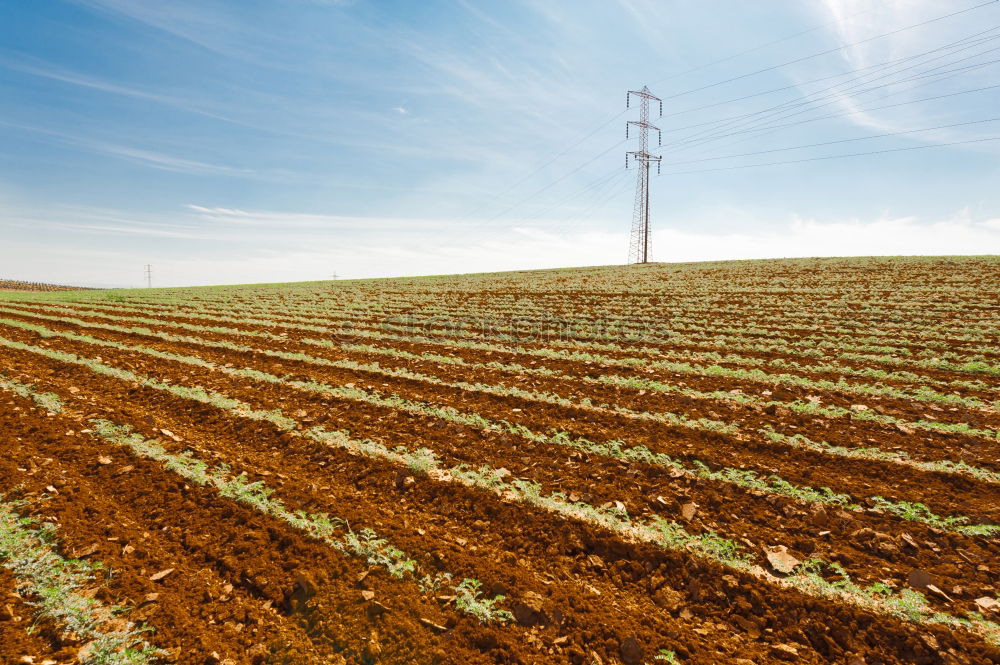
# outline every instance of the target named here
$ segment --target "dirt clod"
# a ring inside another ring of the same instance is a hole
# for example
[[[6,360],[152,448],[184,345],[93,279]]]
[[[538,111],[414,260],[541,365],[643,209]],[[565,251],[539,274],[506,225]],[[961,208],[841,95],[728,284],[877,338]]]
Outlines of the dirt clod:
[[[765,548],[766,557],[772,568],[777,572],[783,574],[791,574],[795,568],[802,562],[789,553],[786,546],[782,545]]]
[[[908,584],[912,587],[919,590],[926,590],[929,586],[933,584],[933,579],[931,575],[925,571],[917,569],[912,569],[908,575]]]
[[[155,573],[148,578],[153,582],[162,580],[173,572],[174,572],[174,568],[168,568]]]
[[[620,649],[620,654],[623,662],[627,665],[639,665],[643,662],[644,652],[642,645],[636,638],[631,636],[626,638],[621,642]]]
[[[772,646],[770,653],[771,656],[780,660],[788,662],[794,662],[798,660],[799,656],[799,648],[788,644],[777,644]]]

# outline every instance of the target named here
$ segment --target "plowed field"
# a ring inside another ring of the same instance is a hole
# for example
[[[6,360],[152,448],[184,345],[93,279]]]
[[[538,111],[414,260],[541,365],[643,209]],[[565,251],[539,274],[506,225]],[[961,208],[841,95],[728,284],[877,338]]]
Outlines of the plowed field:
[[[0,279],[0,291],[28,291],[32,292],[43,291],[63,291],[76,289],[76,287],[56,285],[50,284]]]
[[[3,663],[379,663],[728,664],[779,663],[869,665],[1000,663],[1000,259],[943,257],[761,261],[596,268],[443,277],[177,289],[0,295],[0,501],[9,516],[0,533],[0,655]]]

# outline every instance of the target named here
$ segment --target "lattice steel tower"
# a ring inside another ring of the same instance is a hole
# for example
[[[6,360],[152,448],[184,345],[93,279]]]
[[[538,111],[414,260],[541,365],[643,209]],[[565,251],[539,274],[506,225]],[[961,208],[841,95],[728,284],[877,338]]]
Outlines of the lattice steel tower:
[[[649,171],[651,163],[655,162],[659,174],[661,156],[653,155],[648,152],[648,138],[649,130],[658,131],[658,146],[663,145],[660,129],[649,123],[649,105],[651,100],[659,103],[659,116],[662,116],[662,100],[653,95],[645,85],[640,91],[628,91],[626,98],[626,105],[629,109],[631,96],[636,94],[640,99],[640,119],[636,121],[628,121],[626,127],[626,139],[629,139],[629,130],[632,125],[639,127],[640,150],[626,152],[626,168],[629,168],[629,157],[632,156],[632,163],[639,165],[629,253],[629,263],[647,263],[649,259]]]

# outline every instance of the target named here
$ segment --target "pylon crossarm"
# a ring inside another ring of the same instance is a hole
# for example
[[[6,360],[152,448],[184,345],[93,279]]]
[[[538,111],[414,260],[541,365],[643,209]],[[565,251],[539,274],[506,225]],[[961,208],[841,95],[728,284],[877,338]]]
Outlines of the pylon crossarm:
[[[648,152],[649,130],[658,131],[658,144],[662,144],[661,130],[649,122],[649,104],[651,100],[660,103],[660,113],[662,117],[662,100],[654,95],[644,86],[640,91],[629,90],[626,95],[627,109],[632,95],[639,97],[639,119],[626,122],[626,138],[629,138],[629,128],[635,125],[639,130],[639,150],[626,151],[626,168],[629,168],[629,155],[638,166],[635,201],[633,212],[633,220],[629,251],[629,261],[635,263],[645,263],[649,261],[649,176],[650,164],[655,162],[659,173],[661,157]]]
[[[645,86],[642,90],[634,91],[630,90],[627,94],[627,100],[629,95],[636,95],[647,100],[654,100],[662,103],[662,100],[651,93]]]

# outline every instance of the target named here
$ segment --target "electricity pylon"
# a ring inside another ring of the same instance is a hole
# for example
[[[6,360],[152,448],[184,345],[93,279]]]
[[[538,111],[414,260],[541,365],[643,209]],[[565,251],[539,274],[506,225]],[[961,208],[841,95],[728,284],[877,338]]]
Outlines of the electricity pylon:
[[[658,146],[662,145],[662,136],[659,128],[649,123],[649,104],[651,100],[659,102],[659,116],[662,116],[662,100],[653,95],[645,85],[640,91],[627,91],[626,105],[629,109],[632,94],[638,96],[640,101],[640,119],[636,121],[628,121],[626,125],[626,139],[629,139],[629,128],[634,125],[639,129],[640,150],[626,152],[626,168],[629,168],[629,157],[639,166],[638,173],[629,251],[629,263],[649,263],[649,171],[651,163],[655,162],[659,174],[661,156],[650,154],[648,150],[648,135],[650,130],[658,131]]]

